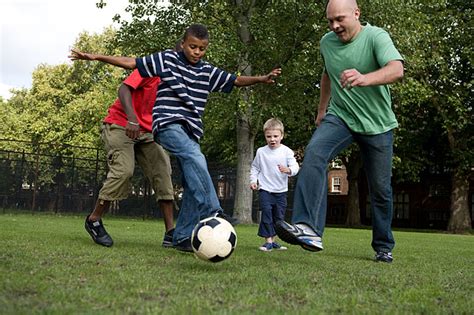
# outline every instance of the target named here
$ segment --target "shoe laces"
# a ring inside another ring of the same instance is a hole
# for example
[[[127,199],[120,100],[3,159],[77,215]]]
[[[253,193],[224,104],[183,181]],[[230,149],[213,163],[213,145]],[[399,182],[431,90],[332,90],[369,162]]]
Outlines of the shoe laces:
[[[107,234],[106,230],[105,229],[101,220],[97,221],[93,221],[91,222],[92,224],[93,229],[94,229],[99,237]]]

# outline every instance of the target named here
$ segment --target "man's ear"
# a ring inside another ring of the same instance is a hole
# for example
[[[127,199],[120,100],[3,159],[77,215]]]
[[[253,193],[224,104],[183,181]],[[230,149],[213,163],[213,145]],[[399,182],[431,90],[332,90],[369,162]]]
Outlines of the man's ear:
[[[360,9],[358,8],[356,8],[354,13],[356,20],[359,20],[360,14]]]

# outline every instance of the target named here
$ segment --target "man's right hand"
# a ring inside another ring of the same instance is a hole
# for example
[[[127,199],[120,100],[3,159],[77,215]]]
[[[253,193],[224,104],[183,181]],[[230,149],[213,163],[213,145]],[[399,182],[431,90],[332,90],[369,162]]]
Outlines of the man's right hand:
[[[315,120],[316,126],[319,127],[321,122],[324,117],[325,117],[326,113],[319,113],[319,111]]]

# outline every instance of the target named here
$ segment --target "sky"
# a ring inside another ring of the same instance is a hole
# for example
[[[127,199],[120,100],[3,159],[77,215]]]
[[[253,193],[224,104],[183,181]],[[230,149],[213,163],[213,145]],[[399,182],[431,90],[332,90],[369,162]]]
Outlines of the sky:
[[[30,88],[33,70],[40,64],[44,63],[54,65],[71,62],[67,57],[70,49],[81,32],[86,31],[93,33],[101,33],[105,27],[113,25],[112,17],[117,13],[127,17],[125,10],[129,0],[106,0],[107,6],[102,9],[98,9],[95,4],[100,0],[0,0],[0,94],[5,100],[10,97],[9,88]]]

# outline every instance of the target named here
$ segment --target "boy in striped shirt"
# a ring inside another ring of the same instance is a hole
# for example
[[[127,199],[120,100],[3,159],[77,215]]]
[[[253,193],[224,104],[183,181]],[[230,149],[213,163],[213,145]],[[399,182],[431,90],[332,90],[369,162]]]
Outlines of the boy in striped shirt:
[[[269,74],[261,76],[238,76],[226,72],[202,60],[208,47],[209,41],[209,35],[206,26],[199,24],[192,24],[185,32],[181,45],[182,51],[178,52],[169,50],[138,58],[111,56],[84,53],[73,49],[70,56],[71,60],[96,60],[129,69],[137,69],[143,77],[159,76],[162,80],[159,87],[153,113],[153,132],[155,140],[176,157],[182,172],[183,198],[176,224],[173,240],[174,247],[178,250],[192,252],[191,239],[192,230],[197,222],[201,219],[214,215],[225,217],[221,207],[211,178],[207,168],[206,160],[200,149],[199,140],[203,134],[202,116],[210,92],[221,92],[230,93],[234,86],[247,86],[259,83],[274,83],[273,79],[281,73],[281,69],[273,69]]]

